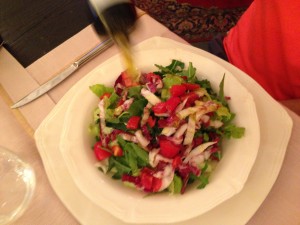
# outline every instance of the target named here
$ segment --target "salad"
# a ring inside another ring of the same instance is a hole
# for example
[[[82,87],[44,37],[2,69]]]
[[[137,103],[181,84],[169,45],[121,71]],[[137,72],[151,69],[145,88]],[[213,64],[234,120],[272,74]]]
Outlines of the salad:
[[[89,128],[96,141],[93,148],[99,170],[115,179],[120,180],[126,185],[148,193],[153,193],[165,191],[175,194],[185,192],[187,187],[194,183],[198,189],[204,188],[209,182],[210,175],[218,162],[222,157],[222,142],[224,138],[241,138],[244,134],[245,128],[236,126],[233,122],[235,115],[230,109],[228,102],[231,98],[224,95],[224,84],[225,74],[220,82],[218,93],[213,90],[209,80],[196,78],[196,70],[191,62],[186,66],[184,62],[177,60],[172,60],[171,64],[166,66],[156,65],[157,71],[153,72],[141,73],[138,80],[133,80],[125,71],[121,73],[115,82],[114,87],[110,87],[100,84],[96,84],[90,87],[91,91],[98,96],[99,102],[93,114],[93,121]]]

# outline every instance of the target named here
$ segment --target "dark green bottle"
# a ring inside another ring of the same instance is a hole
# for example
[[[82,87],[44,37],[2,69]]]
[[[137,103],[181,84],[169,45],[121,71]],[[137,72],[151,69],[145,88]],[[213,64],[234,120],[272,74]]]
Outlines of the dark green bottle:
[[[117,34],[121,33],[128,37],[129,32],[133,29],[135,22],[137,18],[137,14],[134,6],[131,1],[127,0],[88,0],[88,2],[93,20],[93,24],[95,29],[98,34],[103,35],[110,34],[108,35],[114,36]]]

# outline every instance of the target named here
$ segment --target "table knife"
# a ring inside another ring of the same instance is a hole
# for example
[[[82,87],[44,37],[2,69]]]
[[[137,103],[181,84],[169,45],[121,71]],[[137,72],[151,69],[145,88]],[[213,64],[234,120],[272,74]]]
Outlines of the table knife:
[[[72,74],[77,70],[83,65],[102,52],[103,52],[111,46],[112,46],[114,42],[111,38],[108,38],[84,55],[81,58],[74,62],[68,67],[51,79],[50,80],[43,84],[38,88],[34,90],[30,93],[11,106],[11,108],[17,108],[29,103],[46,93],[64,80]]]

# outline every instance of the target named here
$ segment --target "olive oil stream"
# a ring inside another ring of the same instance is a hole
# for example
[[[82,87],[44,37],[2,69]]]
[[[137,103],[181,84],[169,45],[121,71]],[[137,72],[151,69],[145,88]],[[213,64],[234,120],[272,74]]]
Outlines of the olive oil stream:
[[[132,29],[136,19],[136,12],[132,4],[126,1],[122,2],[122,1],[118,4],[111,4],[111,6],[103,10],[99,7],[97,7],[99,2],[95,1],[91,1],[95,11],[99,18],[99,23],[94,23],[96,30],[99,34],[103,34],[108,33],[112,38],[117,45],[120,51],[121,55],[125,68],[125,70],[130,78],[134,81],[137,81],[139,74],[136,67],[134,62],[128,35],[128,32]]]
[[[124,65],[129,76],[131,76],[131,77],[133,81],[137,81],[139,74],[134,62],[133,55],[131,50],[131,46],[128,39],[126,35],[122,33],[117,33],[113,35],[113,37],[120,50],[124,63]]]

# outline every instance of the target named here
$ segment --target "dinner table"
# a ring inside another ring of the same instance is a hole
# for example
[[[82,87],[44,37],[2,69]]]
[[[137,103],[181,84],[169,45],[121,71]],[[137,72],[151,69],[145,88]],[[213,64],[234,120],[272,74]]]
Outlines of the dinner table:
[[[12,224],[19,225],[68,225],[87,224],[90,208],[90,205],[78,205],[76,210],[72,209],[59,192],[55,181],[48,170],[36,144],[35,132],[43,121],[52,111],[70,89],[91,71],[106,60],[119,53],[118,48],[114,45],[94,58],[57,86],[37,99],[17,109],[11,109],[12,104],[53,77],[61,71],[100,43],[105,41],[107,37],[97,35],[90,24],[83,29],[27,66],[25,68],[4,46],[0,50],[0,145],[13,151],[32,166],[36,175],[36,186],[33,198],[25,213]],[[264,184],[258,183],[251,186],[251,196],[247,196],[242,209],[232,208],[227,204],[227,214],[230,215],[231,211],[236,211],[233,218],[220,218],[220,225],[239,225],[243,224],[252,225],[300,225],[300,116],[273,100],[271,100],[282,112],[292,125],[287,142],[277,163],[278,168],[270,175],[274,178],[262,195],[256,192],[256,188]],[[144,12],[139,10],[136,26],[130,35],[130,39],[133,46],[137,45],[151,38],[159,37],[174,41],[190,48],[195,48]],[[239,70],[225,61],[200,49],[196,49],[199,53],[213,60],[219,64],[233,68],[233,72]],[[256,202],[251,211],[242,222],[238,219],[239,211],[251,205]],[[94,221],[94,224],[114,224],[104,220]],[[128,224],[119,220],[116,224]],[[81,212],[80,216],[75,213],[77,209]],[[254,198],[259,198],[259,205]],[[274,125],[280,121],[273,120]],[[262,162],[267,166],[269,161]],[[188,220],[182,224],[190,224]],[[75,202],[77,196],[72,196]],[[58,168],[63,165],[57,163]],[[60,188],[64,188],[63,182]]]

